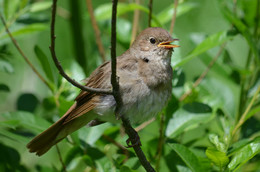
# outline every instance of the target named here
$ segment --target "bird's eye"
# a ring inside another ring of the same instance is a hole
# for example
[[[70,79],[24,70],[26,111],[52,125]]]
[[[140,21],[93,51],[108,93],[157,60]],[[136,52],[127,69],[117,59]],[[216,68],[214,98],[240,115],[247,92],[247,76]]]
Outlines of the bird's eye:
[[[152,37],[150,39],[150,43],[155,44],[156,43],[156,39]]]

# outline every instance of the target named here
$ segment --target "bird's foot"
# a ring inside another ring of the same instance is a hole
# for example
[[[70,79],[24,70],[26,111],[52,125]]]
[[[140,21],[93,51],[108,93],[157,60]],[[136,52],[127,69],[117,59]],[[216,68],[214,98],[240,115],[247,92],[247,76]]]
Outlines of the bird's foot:
[[[142,146],[140,139],[140,138],[137,132],[135,132],[135,137],[131,139],[132,138],[128,138],[126,141],[127,147],[125,148],[131,148],[137,146]]]

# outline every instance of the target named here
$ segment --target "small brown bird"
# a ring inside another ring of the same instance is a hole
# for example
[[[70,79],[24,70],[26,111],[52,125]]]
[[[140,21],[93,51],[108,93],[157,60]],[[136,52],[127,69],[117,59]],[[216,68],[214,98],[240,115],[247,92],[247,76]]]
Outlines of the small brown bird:
[[[173,48],[180,46],[169,44],[174,41],[175,41],[167,31],[161,28],[155,27],[153,28],[148,28],[142,31],[127,51],[117,58],[117,75],[119,78],[120,91],[123,105],[119,110],[119,114],[124,114],[126,118],[128,118],[131,124],[141,123],[153,117],[163,109],[171,95],[172,84],[171,82],[172,78],[171,57]],[[46,130],[34,138],[27,146],[30,152],[36,152],[36,154],[40,156],[45,153],[54,145],[73,132],[86,125],[89,126],[94,126],[108,121],[111,122],[115,122],[116,120],[114,113],[116,104],[113,95],[103,95],[82,91],[76,98],[75,102],[65,114],[59,120]],[[86,81],[86,86],[96,88],[111,89],[112,87],[110,82],[111,72],[111,64],[110,61],[104,63],[95,70]]]

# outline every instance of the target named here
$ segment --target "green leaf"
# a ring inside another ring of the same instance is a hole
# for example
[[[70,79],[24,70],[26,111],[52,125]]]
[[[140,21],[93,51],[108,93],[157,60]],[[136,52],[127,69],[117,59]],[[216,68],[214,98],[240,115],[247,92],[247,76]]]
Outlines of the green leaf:
[[[52,4],[52,2],[50,1],[41,1],[43,2],[38,2],[34,3],[29,7],[29,11],[32,12],[38,12],[46,10],[51,8]]]
[[[10,90],[8,86],[4,84],[1,84],[0,82],[0,92],[10,92]]]
[[[218,151],[222,152],[226,152],[226,145],[225,147],[224,143],[220,142],[217,135],[215,134],[210,134],[209,137],[210,142],[214,144]]]
[[[11,18],[16,12],[16,11],[19,6],[20,0],[4,0],[3,3],[4,9],[3,7],[4,11],[4,14],[6,18],[7,19]]]
[[[205,52],[210,49],[220,45],[229,40],[233,37],[227,34],[229,33],[226,31],[222,31],[217,33],[216,33],[212,35],[207,38],[201,43],[185,57],[181,60],[175,60],[177,61],[173,62],[174,68],[181,66],[190,61],[194,58]]]
[[[259,137],[255,139],[255,140],[241,148],[240,150],[236,152],[228,166],[229,169],[233,171],[233,170],[235,171],[241,167],[244,164],[251,159],[260,152],[260,137]]]
[[[47,27],[47,25],[45,24],[29,24],[31,25],[27,25],[18,29],[14,31],[11,31],[12,36],[15,37],[27,34],[30,34],[36,32],[42,31],[46,29]],[[4,35],[0,36],[0,40],[1,40],[5,39],[9,37],[8,34],[2,34]],[[0,44],[1,46],[1,42]]]
[[[1,127],[2,123],[6,123],[4,125],[5,127],[7,122],[11,128],[16,127],[21,127],[29,130],[33,132],[37,133],[41,132],[47,128],[51,125],[48,121],[44,120],[44,119],[34,115],[32,113],[20,111],[15,111],[17,112],[8,112],[0,114],[1,120],[0,125]]]
[[[202,170],[202,168],[200,164],[198,159],[194,153],[192,152],[186,147],[182,145],[178,144],[169,144],[169,145],[181,158],[190,169],[194,172],[201,172]]]
[[[206,154],[209,159],[216,165],[221,169],[227,165],[229,161],[229,159],[224,152],[222,152],[214,148],[210,147],[208,147],[206,151]]]
[[[167,8],[166,8],[161,11],[158,15],[155,16],[159,19],[160,19],[160,23],[163,25],[171,21],[172,19],[172,18],[174,11],[174,4],[169,5]],[[176,17],[178,17],[188,12],[192,9],[198,6],[197,5],[196,3],[184,2],[186,3],[181,3],[178,5],[178,9],[177,12]],[[152,25],[155,25],[154,21],[153,23],[152,21]]]
[[[224,7],[223,10],[223,12],[226,17],[230,22],[231,23],[235,26],[237,30],[239,30],[245,38],[247,41],[250,48],[254,54],[258,63],[260,63],[259,61],[257,44],[254,40],[253,35],[251,35],[249,30],[247,26],[243,23],[241,19],[239,19],[235,16],[233,12],[232,12],[226,7]]]
[[[47,57],[44,52],[40,49],[40,47],[36,45],[34,48],[35,53],[37,57],[40,62],[43,69],[47,77],[52,83],[53,84],[55,83],[54,78],[54,74],[51,67],[50,63]]]
[[[112,126],[111,125],[110,123],[107,123],[93,127],[87,128],[85,127],[80,130],[79,131],[79,137],[81,140],[85,140],[88,144],[92,146],[93,145],[94,145],[97,140],[101,137],[104,132],[105,131]]]
[[[203,112],[203,111],[205,107],[198,105],[192,105],[191,107],[187,108],[185,106],[177,110],[173,115],[171,119],[170,119],[166,129],[166,136],[176,137],[178,135],[186,130],[190,129],[196,125],[197,125],[200,123],[205,123],[212,119],[214,117],[214,113],[210,113],[206,111]],[[197,111],[194,111],[194,109],[199,110]],[[198,112],[200,110],[202,111],[200,112]]]
[[[13,66],[10,64],[11,63],[5,60],[0,58],[0,72],[4,72],[9,73],[9,74],[14,72]]]
[[[128,12],[134,11],[135,10],[139,10],[144,12],[148,14],[149,13],[149,9],[148,8],[138,4],[132,3],[118,3],[117,12],[117,16],[120,16]],[[111,19],[112,8],[111,3],[106,3],[108,4],[103,4],[96,8],[94,13],[97,21],[99,21]],[[158,19],[155,15],[152,15],[152,19],[153,19],[156,25],[161,27],[162,25]]]

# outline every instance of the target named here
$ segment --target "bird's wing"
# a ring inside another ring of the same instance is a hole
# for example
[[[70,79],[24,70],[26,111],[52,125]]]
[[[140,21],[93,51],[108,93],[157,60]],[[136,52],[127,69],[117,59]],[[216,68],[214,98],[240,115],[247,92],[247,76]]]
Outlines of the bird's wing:
[[[64,122],[64,124],[69,122],[72,120],[81,116],[95,108],[97,104],[99,101],[101,94],[90,93],[90,92],[85,91],[81,91],[79,95],[75,98],[76,103],[76,107],[68,114]],[[110,89],[111,88],[110,79],[110,62],[106,62],[95,70],[90,76],[87,80],[87,82],[86,86],[94,88]]]

